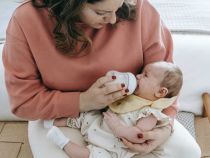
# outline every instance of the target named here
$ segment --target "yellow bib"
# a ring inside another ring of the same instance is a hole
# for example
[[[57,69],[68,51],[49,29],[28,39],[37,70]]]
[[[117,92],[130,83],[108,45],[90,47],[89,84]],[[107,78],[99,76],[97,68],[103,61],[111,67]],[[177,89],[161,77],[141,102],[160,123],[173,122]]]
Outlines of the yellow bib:
[[[146,106],[149,106],[153,108],[160,109],[160,110],[164,109],[168,107],[174,103],[176,99],[176,96],[171,98],[161,98],[155,101],[152,101],[144,99],[135,95],[130,95],[120,100],[115,102],[110,105],[109,106],[109,107],[113,112],[118,113],[125,113],[137,110],[142,108]]]

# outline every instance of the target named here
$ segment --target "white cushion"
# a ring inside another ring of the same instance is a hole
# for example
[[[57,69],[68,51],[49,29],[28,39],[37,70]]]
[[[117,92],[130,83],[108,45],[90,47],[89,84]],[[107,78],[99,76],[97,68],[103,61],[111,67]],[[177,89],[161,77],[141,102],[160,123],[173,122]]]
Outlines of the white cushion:
[[[180,66],[183,72],[184,78],[184,82],[183,87],[181,91],[180,98],[180,110],[183,111],[187,111],[195,113],[197,115],[201,115],[203,109],[202,98],[201,96],[204,91],[210,92],[210,40],[210,36],[200,35],[173,35],[174,43],[174,60],[176,64]]]
[[[4,78],[4,69],[3,64],[1,59],[0,62],[0,118],[1,122],[3,120],[22,120],[18,118],[12,114],[10,108],[9,101],[6,89]],[[0,56],[2,56],[2,54],[3,44],[0,44]]]
[[[33,122],[29,122],[28,130],[29,134],[29,141],[33,155],[34,158],[69,158],[59,147],[53,144],[48,140],[47,141],[46,136],[47,130],[43,128],[43,122],[41,121],[31,121]],[[169,148],[172,149],[176,148],[177,150],[177,144],[175,143],[177,139],[178,138],[182,140],[185,140],[186,143],[185,143],[179,144],[180,150],[184,148],[186,148],[186,144],[189,146],[189,150],[199,150],[196,145],[193,138],[192,137],[189,133],[179,122],[175,120],[174,124],[174,128],[175,130],[169,141],[166,142],[165,148],[166,156],[168,151],[169,152],[170,152]],[[64,128],[60,128],[67,137],[73,142],[81,145],[85,145],[84,141],[82,139],[80,132],[77,130],[66,127],[62,127]],[[140,158],[140,156],[136,156],[133,158]],[[149,157],[153,157],[152,155],[148,156]]]

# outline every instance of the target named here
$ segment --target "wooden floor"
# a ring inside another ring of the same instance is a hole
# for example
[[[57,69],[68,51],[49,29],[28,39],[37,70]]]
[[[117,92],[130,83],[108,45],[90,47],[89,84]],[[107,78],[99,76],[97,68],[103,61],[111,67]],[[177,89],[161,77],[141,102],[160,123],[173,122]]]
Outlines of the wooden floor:
[[[33,158],[29,144],[27,134],[28,136],[27,130],[27,126],[28,126],[27,122],[1,122],[0,120],[0,158]],[[196,120],[196,138],[201,148],[202,152],[202,158],[210,158],[210,125],[207,119],[208,118],[197,117]]]
[[[0,158],[33,158],[28,141],[27,132],[27,122],[0,122]]]

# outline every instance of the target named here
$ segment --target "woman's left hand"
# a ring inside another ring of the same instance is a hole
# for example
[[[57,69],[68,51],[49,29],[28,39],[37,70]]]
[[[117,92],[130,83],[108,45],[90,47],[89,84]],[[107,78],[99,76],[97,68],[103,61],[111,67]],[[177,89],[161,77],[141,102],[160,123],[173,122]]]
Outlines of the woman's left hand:
[[[123,138],[122,137],[122,141],[124,144],[126,146],[131,150],[135,152],[137,152],[141,154],[142,155],[147,154],[154,150],[157,147],[164,143],[169,137],[171,133],[171,126],[167,125],[169,126],[158,128],[156,128],[151,131],[145,132],[142,135],[144,140],[146,140],[146,142],[141,144],[134,144]]]

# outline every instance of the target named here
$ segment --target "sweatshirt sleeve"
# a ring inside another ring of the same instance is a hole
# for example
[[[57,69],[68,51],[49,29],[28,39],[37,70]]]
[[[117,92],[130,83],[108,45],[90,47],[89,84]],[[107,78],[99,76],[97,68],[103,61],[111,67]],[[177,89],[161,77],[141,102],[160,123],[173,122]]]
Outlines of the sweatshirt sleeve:
[[[140,4],[140,5],[136,6],[140,8],[138,8],[138,16],[139,16],[138,20],[140,21],[141,25],[141,36],[142,46],[144,58],[143,60],[145,65],[152,62],[159,61],[165,61],[172,62],[173,52],[173,43],[170,31],[167,28],[164,24],[160,17],[160,15],[157,11],[148,1],[149,0],[142,0]]]
[[[173,62],[173,44],[172,37],[170,32],[161,19],[160,15],[154,7],[150,4],[148,0],[139,0],[137,1],[138,15],[138,20],[140,24],[141,30],[141,36],[142,46],[143,56],[144,66],[150,63],[157,61],[162,61]],[[163,111],[165,114],[173,118],[176,116],[177,110],[177,102],[175,102],[175,103]]]
[[[23,32],[16,19],[15,16],[13,16],[8,26],[7,31],[6,42],[4,46],[3,53],[3,62],[5,70],[5,79],[11,106],[12,112],[19,117],[30,120],[43,119],[49,119],[70,116],[74,117],[79,115],[79,92],[64,92],[56,90],[51,90],[46,87],[42,82],[40,74],[35,61],[32,55],[28,44]]]

